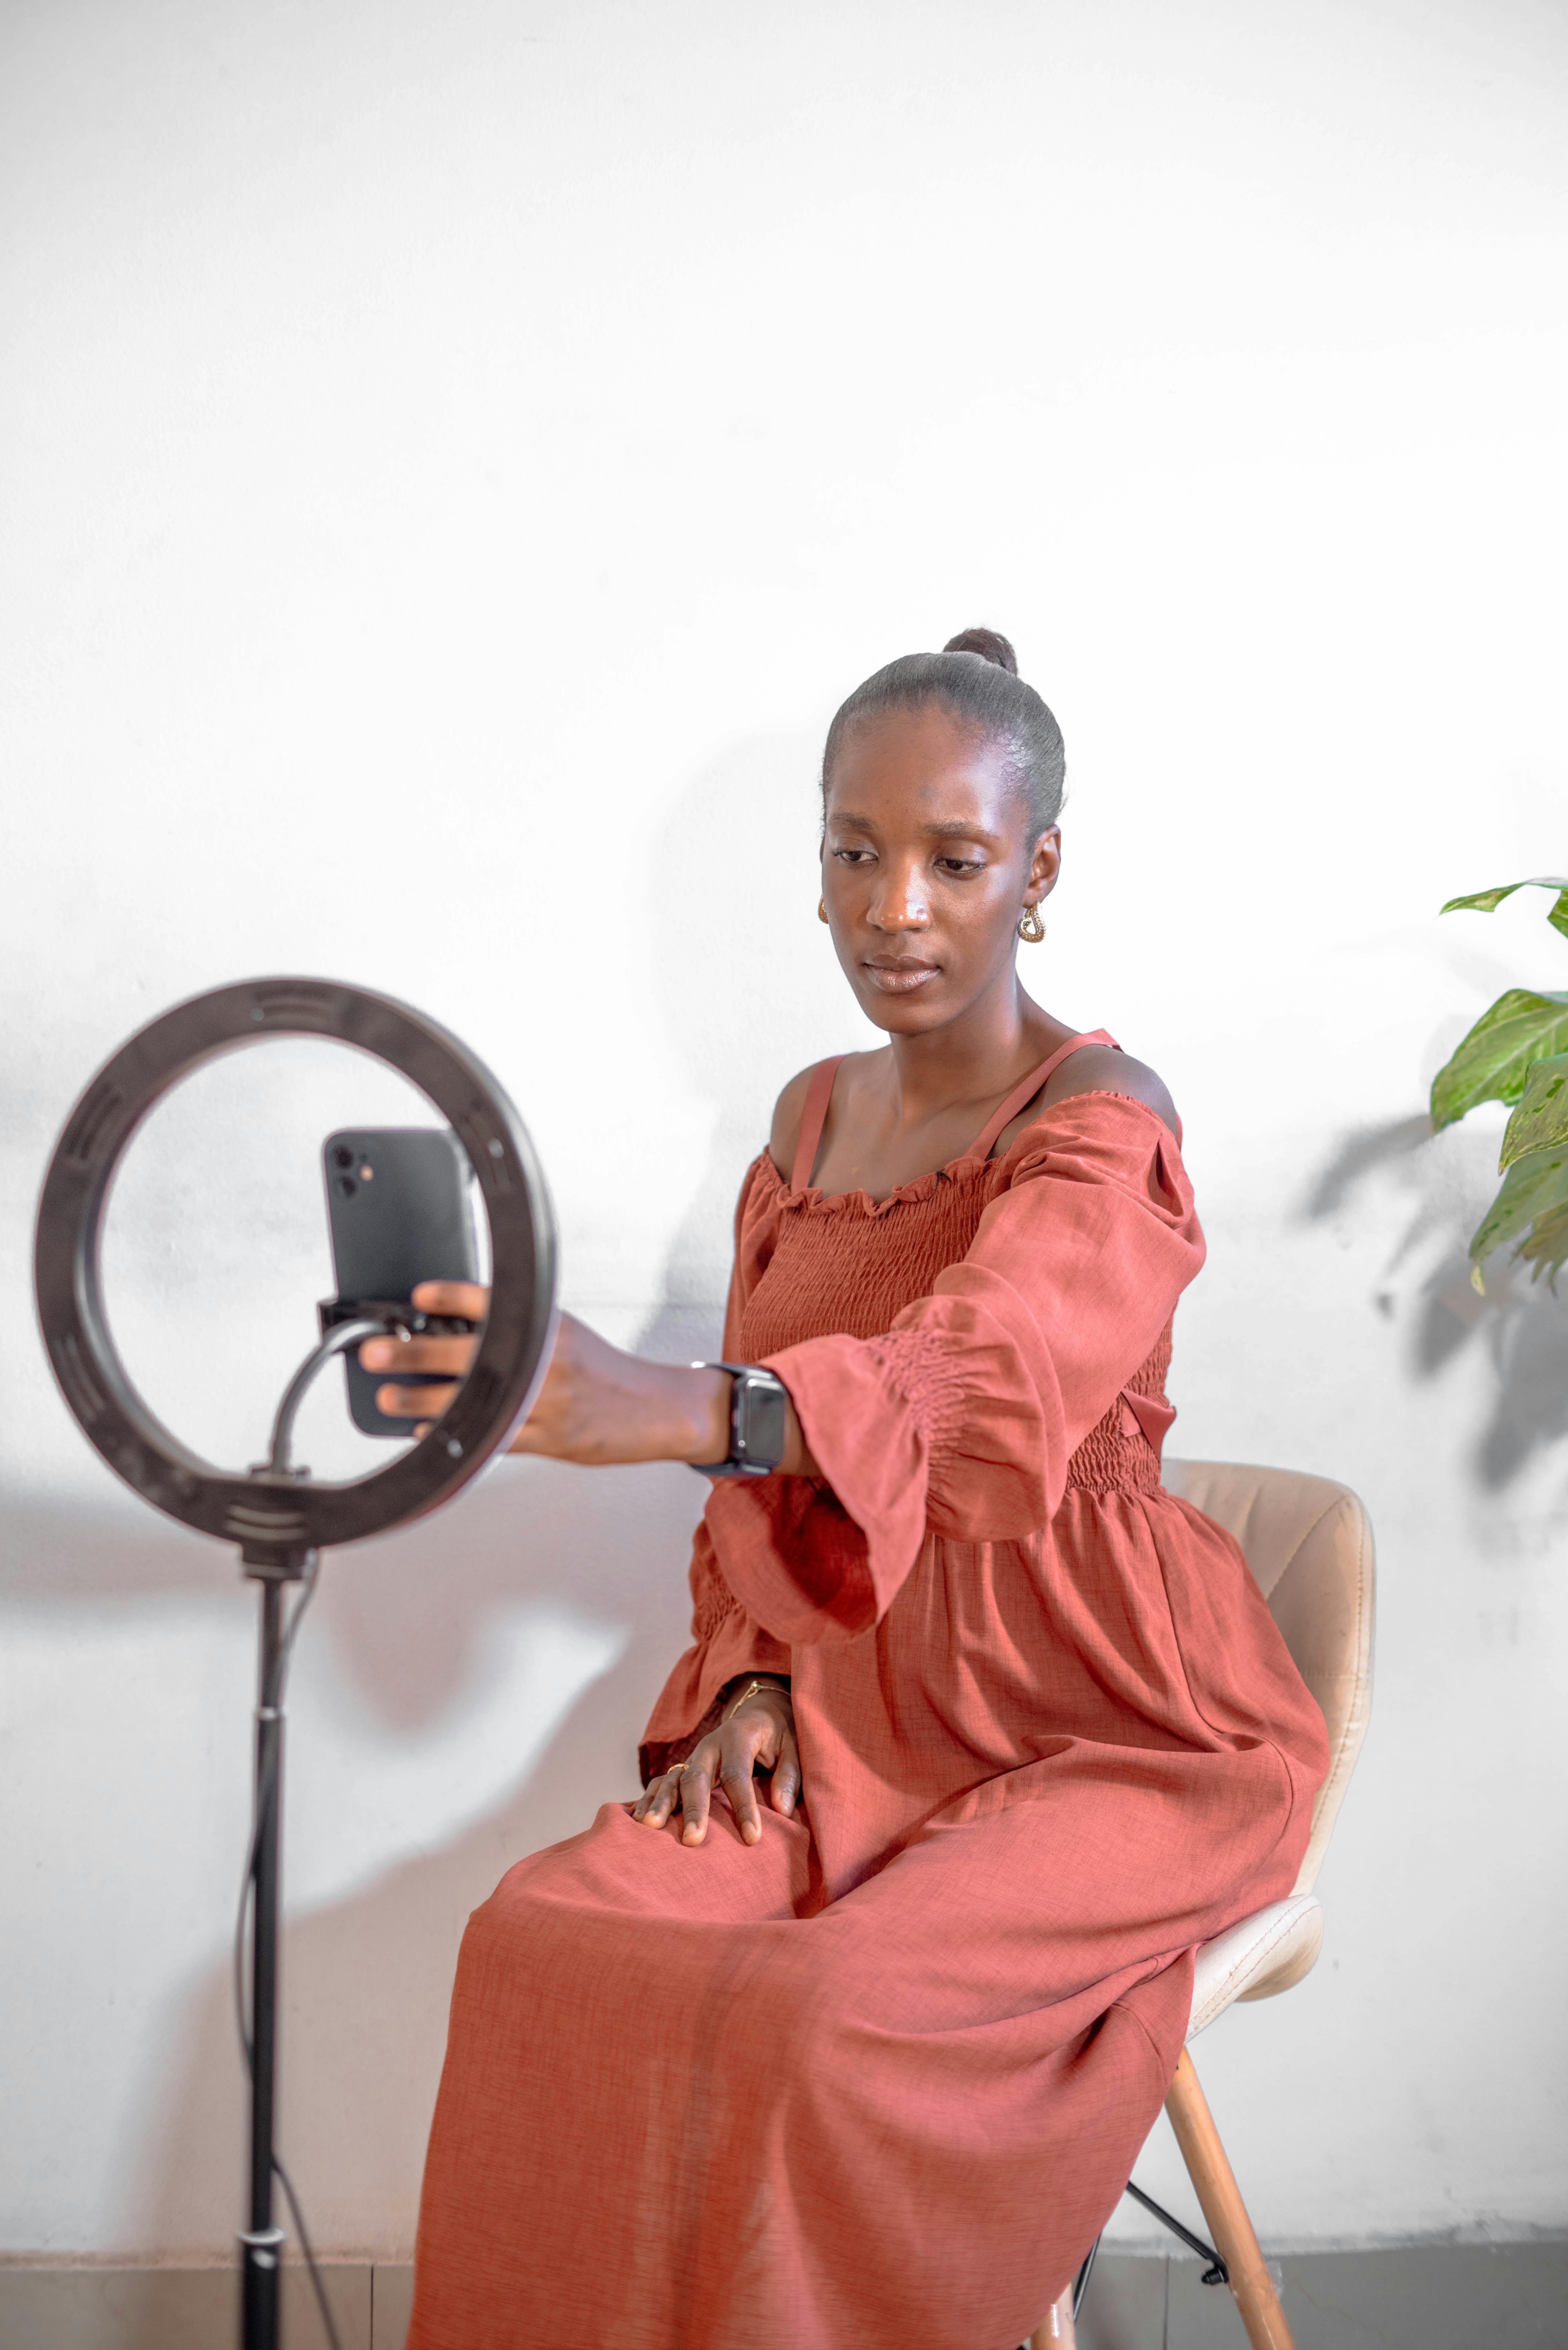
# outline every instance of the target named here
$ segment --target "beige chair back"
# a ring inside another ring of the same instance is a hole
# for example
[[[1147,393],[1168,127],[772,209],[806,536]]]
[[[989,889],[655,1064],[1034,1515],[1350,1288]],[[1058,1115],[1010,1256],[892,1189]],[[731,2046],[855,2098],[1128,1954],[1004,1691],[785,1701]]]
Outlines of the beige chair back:
[[[1375,1587],[1374,1547],[1370,1524],[1358,1497],[1346,1487],[1323,1478],[1273,1468],[1167,1459],[1163,1472],[1165,1486],[1232,1534],[1263,1595],[1303,1678],[1323,1711],[1328,1730],[1331,1768],[1315,1799],[1312,1834],[1294,1891],[1309,1891],[1315,1880],[1341,1800],[1366,1734],[1371,1698]]]

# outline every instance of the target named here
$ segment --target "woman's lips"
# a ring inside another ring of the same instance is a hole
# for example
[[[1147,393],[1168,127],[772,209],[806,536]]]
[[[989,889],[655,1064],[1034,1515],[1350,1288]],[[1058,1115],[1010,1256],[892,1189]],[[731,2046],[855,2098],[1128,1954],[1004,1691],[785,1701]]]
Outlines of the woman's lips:
[[[862,966],[878,991],[888,995],[901,995],[915,992],[938,976],[940,967],[933,963],[915,961],[866,960]]]

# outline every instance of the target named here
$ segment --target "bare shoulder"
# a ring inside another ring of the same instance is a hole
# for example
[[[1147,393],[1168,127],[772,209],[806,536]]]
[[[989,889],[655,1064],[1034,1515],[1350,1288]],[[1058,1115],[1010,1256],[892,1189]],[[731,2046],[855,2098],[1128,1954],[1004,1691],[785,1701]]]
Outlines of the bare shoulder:
[[[786,1083],[777,1098],[774,1111],[768,1148],[776,1170],[787,1180],[792,1166],[803,1118],[806,1096],[814,1071],[814,1065],[800,1071]]]
[[[811,1081],[821,1063],[809,1065],[790,1079],[780,1093],[774,1107],[768,1148],[774,1168],[787,1182],[792,1170]],[[870,1057],[863,1054],[845,1056],[853,1063]]]
[[[1086,1045],[1072,1055],[1054,1074],[1045,1091],[1045,1100],[1053,1102],[1085,1092],[1109,1091],[1133,1097],[1153,1109],[1175,1134],[1179,1133],[1179,1121],[1175,1105],[1162,1079],[1151,1067],[1127,1054],[1109,1045]]]

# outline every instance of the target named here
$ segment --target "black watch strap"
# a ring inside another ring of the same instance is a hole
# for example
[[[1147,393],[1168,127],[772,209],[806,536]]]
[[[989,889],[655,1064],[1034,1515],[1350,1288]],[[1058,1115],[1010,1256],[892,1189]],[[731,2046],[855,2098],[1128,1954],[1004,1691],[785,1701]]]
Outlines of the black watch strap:
[[[695,1363],[692,1367],[720,1369],[731,1374],[730,1438],[728,1456],[720,1462],[691,1464],[709,1478],[768,1475],[776,1471],[784,1455],[787,1433],[788,1392],[780,1379],[762,1367],[722,1362]]]

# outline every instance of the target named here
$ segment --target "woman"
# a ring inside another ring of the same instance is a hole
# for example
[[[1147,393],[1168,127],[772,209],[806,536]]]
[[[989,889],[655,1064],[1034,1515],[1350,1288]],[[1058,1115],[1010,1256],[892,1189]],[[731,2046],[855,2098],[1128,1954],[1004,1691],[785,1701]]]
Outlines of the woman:
[[[695,1632],[647,1728],[642,1798],[512,1869],[465,1934],[422,2199],[410,2350],[1014,2350],[1064,2289],[1115,2205],[1172,2076],[1189,2016],[1194,1947],[1292,1887],[1326,1760],[1324,1727],[1231,1539],[1159,1485],[1172,1308],[1204,1257],[1173,1108],[1161,1080],[1100,1032],[1081,1035],[1023,993],[1013,963],[1059,874],[1062,737],[1001,637],[975,630],[877,672],[837,712],[824,756],[823,915],[857,1000],[891,1041],[797,1076],[742,1188],[723,1367],[673,1368],[621,1353],[568,1317],[518,1450],[585,1462],[685,1460],[715,1476],[691,1562]],[[462,1340],[368,1343],[369,1367],[451,1377],[467,1359]],[[386,1409],[431,1414],[451,1390],[433,1383],[381,1389]],[[419,1300],[434,1311],[482,1312],[483,1294],[434,1284]]]

